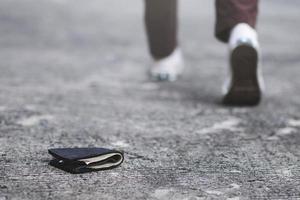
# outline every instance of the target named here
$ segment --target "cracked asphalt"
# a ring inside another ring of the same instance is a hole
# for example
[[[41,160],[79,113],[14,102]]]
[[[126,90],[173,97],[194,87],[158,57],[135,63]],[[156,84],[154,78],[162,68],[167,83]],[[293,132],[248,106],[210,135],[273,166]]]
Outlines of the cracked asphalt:
[[[300,51],[299,0],[261,0],[258,28],[262,50],[262,60],[267,89],[262,103],[256,107],[224,107],[221,103],[221,86],[224,79],[227,65],[227,47],[213,38],[214,16],[213,1],[181,0],[180,39],[187,66],[184,76],[179,81],[172,83],[149,82],[145,73],[150,60],[144,34],[142,1],[95,0],[83,1],[59,0],[0,0],[0,199],[142,199],[190,199],[300,199],[300,92]],[[79,175],[69,174],[48,165],[50,158],[46,149],[54,147],[88,147],[92,146],[114,148],[125,151],[125,162],[117,169]]]

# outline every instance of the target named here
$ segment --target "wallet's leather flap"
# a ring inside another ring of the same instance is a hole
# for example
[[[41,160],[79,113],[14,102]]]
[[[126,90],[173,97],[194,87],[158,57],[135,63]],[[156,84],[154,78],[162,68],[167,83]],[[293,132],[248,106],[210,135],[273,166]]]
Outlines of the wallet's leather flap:
[[[114,153],[115,152],[120,153],[120,152],[108,149],[102,148],[55,148],[53,149],[49,149],[48,152],[54,157],[58,159],[65,160],[73,161],[81,159],[89,158],[98,156],[110,153]]]

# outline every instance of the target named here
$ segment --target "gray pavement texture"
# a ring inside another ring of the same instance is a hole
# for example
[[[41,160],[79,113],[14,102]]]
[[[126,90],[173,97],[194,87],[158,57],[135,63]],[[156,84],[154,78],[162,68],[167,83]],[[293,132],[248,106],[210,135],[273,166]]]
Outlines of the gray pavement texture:
[[[300,92],[300,51],[299,0],[262,0],[258,28],[262,47],[263,69],[268,89],[263,102],[259,107],[225,107],[220,104],[221,94],[220,89],[226,73],[226,46],[213,38],[214,16],[213,0],[181,0],[181,26],[180,39],[188,67],[182,79],[174,83],[156,83],[148,81],[145,73],[149,58],[144,35],[142,13],[143,5],[141,0],[122,1],[118,0],[92,0],[86,1],[72,0],[0,0],[0,199],[180,199],[300,199]],[[46,149],[53,147],[85,147],[89,146],[108,147],[125,151],[125,161],[118,169],[79,175],[69,174],[48,165],[50,158]]]

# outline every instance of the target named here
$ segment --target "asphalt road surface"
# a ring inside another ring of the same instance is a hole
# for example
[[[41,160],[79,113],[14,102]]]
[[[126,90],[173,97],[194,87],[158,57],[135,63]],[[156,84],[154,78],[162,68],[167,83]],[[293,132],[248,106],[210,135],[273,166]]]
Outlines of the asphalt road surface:
[[[262,60],[267,89],[263,102],[257,107],[224,107],[221,103],[221,89],[227,66],[227,47],[213,38],[214,16],[214,6],[212,0],[181,0],[180,39],[186,60],[187,68],[183,77],[176,83],[157,83],[149,81],[145,73],[150,60],[145,40],[143,21],[143,5],[141,0],[91,0],[87,1],[71,0],[0,0],[0,199],[139,199],[186,199],[190,200],[207,199],[300,199],[300,64],[300,16],[298,0],[261,0],[258,28],[262,49]],[[89,147],[94,146],[120,149],[125,152],[125,162],[118,168],[101,172],[78,175],[69,174],[48,165],[50,158],[46,149],[53,147]]]

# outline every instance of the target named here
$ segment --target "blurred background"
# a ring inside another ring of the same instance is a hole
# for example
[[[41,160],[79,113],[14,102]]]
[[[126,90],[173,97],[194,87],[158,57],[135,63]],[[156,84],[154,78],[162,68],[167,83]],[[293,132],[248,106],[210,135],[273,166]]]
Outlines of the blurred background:
[[[300,25],[300,0],[261,0],[258,29],[262,50],[263,69],[267,86],[266,96],[260,106],[252,108],[227,108],[220,105],[221,89],[227,66],[227,46],[217,41],[213,35],[215,17],[214,2],[210,0],[181,0],[180,5],[180,39],[186,60],[187,69],[182,79],[174,83],[156,83],[148,81],[146,71],[150,60],[143,24],[143,1],[97,0],[81,1],[75,0],[0,0],[0,167],[0,199],[20,198],[31,199],[42,199],[46,198],[69,199],[75,196],[82,199],[97,197],[105,199],[199,199],[208,197],[215,198],[300,198],[299,166],[300,94]],[[124,149],[126,157],[124,164],[116,170],[78,176],[69,175],[48,166],[47,147],[97,146]]]
[[[109,76],[117,77],[118,81],[129,78],[129,82],[138,79],[144,79],[148,56],[148,50],[145,40],[143,20],[143,2],[139,0],[133,0],[129,2],[107,1],[91,1],[87,2],[62,0],[35,1],[31,0],[19,1],[1,0],[1,36],[0,40],[1,48],[1,85],[14,82],[16,84],[21,83],[26,85],[35,84],[42,86],[42,82],[61,85],[66,81],[78,82],[80,78],[86,77],[92,74],[104,77]],[[292,0],[287,2],[275,1],[261,1],[258,29],[263,52],[264,68],[268,85],[272,88],[267,92],[274,93],[279,93],[297,85],[292,82],[297,81],[298,71],[297,62],[298,56],[299,30],[297,23],[299,18],[298,9],[299,1]],[[202,1],[188,0],[181,3],[180,11],[181,15],[180,40],[185,54],[188,67],[186,76],[183,80],[193,80],[188,84],[193,84],[200,89],[209,90],[212,96],[217,96],[222,79],[227,57],[226,46],[215,40],[213,36],[214,18],[214,1]],[[211,77],[207,81],[205,77]],[[211,84],[210,80],[212,80],[215,84]],[[192,93],[197,92],[196,88]]]

